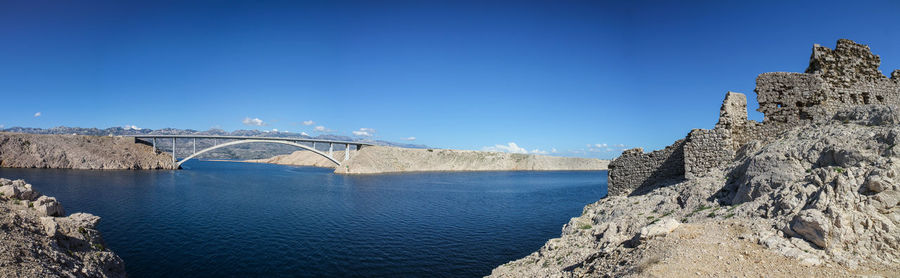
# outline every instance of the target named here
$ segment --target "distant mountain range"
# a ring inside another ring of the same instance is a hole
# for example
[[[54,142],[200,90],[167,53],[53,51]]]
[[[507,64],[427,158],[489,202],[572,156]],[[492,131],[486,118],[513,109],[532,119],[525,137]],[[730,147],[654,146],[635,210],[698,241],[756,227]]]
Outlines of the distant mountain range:
[[[370,143],[376,145],[390,146],[408,148],[429,148],[425,145],[393,142],[389,141],[364,139],[347,136],[328,134],[309,136],[291,132],[262,131],[256,130],[237,130],[229,132],[221,129],[211,129],[204,131],[185,129],[167,128],[154,130],[150,129],[138,129],[118,127],[113,127],[104,129],[61,126],[47,129],[40,128],[12,127],[0,130],[4,132],[11,132],[37,134],[69,134],[103,136],[134,135],[212,135],[235,136],[248,136],[320,139]],[[254,159],[267,158],[277,155],[288,154],[299,149],[298,148],[286,145],[261,143],[262,144],[243,144],[215,150],[204,154],[200,158],[213,159]],[[190,155],[191,147],[178,142],[177,153],[179,157]],[[198,150],[212,145],[212,141],[197,140],[197,146]],[[171,142],[165,142],[159,141],[157,146],[163,150],[171,150]],[[335,145],[335,150],[342,150],[343,146]]]

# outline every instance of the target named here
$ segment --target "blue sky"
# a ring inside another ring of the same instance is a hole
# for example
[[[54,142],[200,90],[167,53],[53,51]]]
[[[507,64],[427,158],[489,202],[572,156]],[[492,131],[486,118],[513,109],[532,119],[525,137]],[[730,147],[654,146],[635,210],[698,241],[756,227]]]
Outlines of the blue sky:
[[[870,45],[882,58],[882,71],[887,74],[900,67],[900,2],[894,1],[690,1],[615,1],[134,1],[0,1],[0,125],[35,127],[74,126],[99,128],[132,125],[143,128],[240,129],[278,129],[315,135],[324,132],[386,140],[415,142],[435,147],[463,149],[514,149],[610,159],[624,147],[662,148],[696,128],[712,128],[726,90],[747,93],[752,119],[760,120],[753,91],[757,74],[774,71],[804,71],[814,42],[831,47],[839,37]]]

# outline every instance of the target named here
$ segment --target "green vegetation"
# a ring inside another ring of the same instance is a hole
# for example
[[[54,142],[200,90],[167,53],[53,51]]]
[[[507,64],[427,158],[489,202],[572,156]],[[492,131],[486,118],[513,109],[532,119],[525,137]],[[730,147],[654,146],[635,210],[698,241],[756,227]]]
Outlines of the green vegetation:
[[[591,229],[592,227],[592,225],[584,223],[582,223],[578,225],[578,229],[583,229],[581,230],[587,229]]]
[[[86,231],[84,227],[79,227],[78,229],[79,233],[84,234],[86,233]]]
[[[836,171],[838,173],[842,173],[846,170],[840,167],[834,167],[834,171]]]
[[[710,217],[711,218],[716,216],[715,211],[711,211],[708,215],[707,213],[707,217]]]
[[[33,208],[34,207],[34,203],[33,202],[29,202],[28,205],[29,208]]]
[[[736,214],[732,213],[727,214],[724,218],[727,219],[732,217]]]
[[[711,206],[702,205],[687,215],[686,217],[690,217],[699,212],[709,209],[713,207]]]
[[[671,211],[671,210],[667,212],[660,217],[660,218],[664,218],[672,214],[673,213],[675,212],[673,211]]]

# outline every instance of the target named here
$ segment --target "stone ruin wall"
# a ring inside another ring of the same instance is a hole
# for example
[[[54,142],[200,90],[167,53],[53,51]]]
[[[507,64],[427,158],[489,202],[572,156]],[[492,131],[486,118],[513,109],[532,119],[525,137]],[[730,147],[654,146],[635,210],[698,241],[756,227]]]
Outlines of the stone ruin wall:
[[[734,149],[731,130],[727,129],[714,129],[710,130],[702,129],[695,129],[690,132],[686,138],[684,150],[684,160],[685,178],[690,179],[694,178],[707,172],[711,169],[732,160],[735,152]]]
[[[641,148],[637,148],[624,151],[619,157],[608,164],[609,171],[608,180],[609,185],[615,184],[620,186],[613,187],[608,186],[608,195],[610,196],[627,194],[635,190],[668,180],[677,179],[683,179],[685,170],[683,161],[684,159],[684,138],[663,149],[647,153],[644,153]]]
[[[881,58],[872,54],[869,47],[841,38],[834,50],[818,45],[814,45],[809,66],[805,73],[792,73],[778,72],[761,74],[757,79],[756,93],[760,108],[756,110],[765,115],[762,123],[747,119],[746,96],[740,93],[728,92],[720,110],[720,118],[714,129],[694,129],[685,138],[662,150],[645,153],[640,148],[628,150],[610,163],[608,185],[610,196],[628,194],[665,180],[690,179],[702,176],[713,168],[721,166],[733,160],[735,153],[745,144],[752,141],[768,141],[776,138],[779,133],[795,126],[831,120],[836,112],[854,106],[869,104],[882,104],[900,106],[900,70],[893,71],[889,79],[878,70]]]

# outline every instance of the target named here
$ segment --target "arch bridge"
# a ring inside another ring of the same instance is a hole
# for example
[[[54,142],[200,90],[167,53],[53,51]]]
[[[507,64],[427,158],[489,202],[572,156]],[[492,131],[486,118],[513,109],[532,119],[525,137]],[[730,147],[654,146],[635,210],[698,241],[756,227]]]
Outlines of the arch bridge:
[[[351,146],[356,146],[357,151],[365,146],[372,146],[372,144],[366,143],[346,141],[283,137],[235,136],[203,135],[130,135],[126,137],[134,137],[136,142],[139,140],[145,141],[153,146],[154,153],[157,149],[157,141],[162,140],[166,141],[171,140],[172,144],[172,161],[179,167],[185,162],[207,152],[215,150],[220,148],[242,144],[253,143],[273,143],[289,145],[310,151],[322,156],[340,166],[341,162],[334,158],[334,145],[345,145],[343,162],[350,158]],[[179,139],[191,141],[192,150],[190,155],[179,160],[176,158],[177,144]],[[197,151],[197,139],[206,140],[213,140],[212,146]],[[317,144],[324,145],[328,145],[328,153],[317,150]]]

